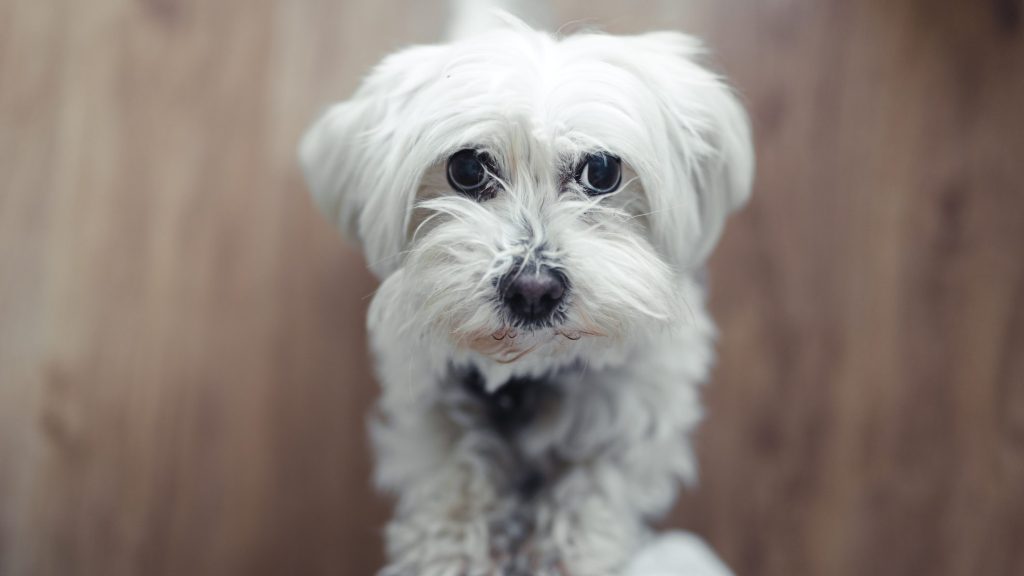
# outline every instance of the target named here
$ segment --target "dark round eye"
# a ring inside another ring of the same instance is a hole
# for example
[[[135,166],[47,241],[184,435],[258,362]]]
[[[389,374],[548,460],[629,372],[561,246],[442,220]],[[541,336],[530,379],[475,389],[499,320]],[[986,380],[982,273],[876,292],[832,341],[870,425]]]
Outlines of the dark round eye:
[[[494,164],[488,154],[471,149],[464,149],[455,153],[448,159],[447,168],[447,178],[451,187],[461,193],[474,197],[480,197],[489,187]]]
[[[588,195],[601,195],[613,192],[621,185],[621,162],[619,158],[607,153],[599,152],[587,155],[578,170],[577,181],[585,190]]]

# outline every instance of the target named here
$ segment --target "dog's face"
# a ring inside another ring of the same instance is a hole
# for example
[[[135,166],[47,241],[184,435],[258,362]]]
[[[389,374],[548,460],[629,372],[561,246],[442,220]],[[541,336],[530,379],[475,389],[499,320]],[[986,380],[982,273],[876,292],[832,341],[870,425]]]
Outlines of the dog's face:
[[[749,193],[753,161],[747,119],[739,104],[721,80],[692,61],[700,50],[689,37],[668,32],[629,37],[586,34],[558,40],[532,30],[516,26],[455,44],[411,48],[385,59],[350,100],[332,107],[305,136],[300,154],[315,198],[331,220],[360,242],[372,270],[382,278],[381,305],[401,308],[403,333],[442,342],[453,357],[472,356],[544,371],[573,361],[596,361],[618,346],[685,320],[686,306],[679,293],[680,281],[701,264],[716,241],[727,213],[742,203]]]

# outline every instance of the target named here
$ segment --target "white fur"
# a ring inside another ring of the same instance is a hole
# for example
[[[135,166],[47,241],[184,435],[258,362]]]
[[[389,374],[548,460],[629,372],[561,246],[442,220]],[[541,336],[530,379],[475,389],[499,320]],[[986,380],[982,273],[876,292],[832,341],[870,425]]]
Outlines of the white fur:
[[[626,576],[733,576],[731,571],[722,562],[708,545],[695,535],[683,532],[669,532],[654,539],[643,548],[632,561],[626,572]]]
[[[728,86],[696,62],[702,52],[694,39],[668,31],[624,38],[593,33],[557,38],[508,18],[505,27],[442,45],[409,48],[384,59],[349,100],[333,106],[311,128],[301,144],[301,159],[317,205],[362,247],[370,267],[383,280],[370,308],[369,328],[383,393],[373,427],[378,486],[398,495],[398,510],[388,529],[389,576],[524,574],[619,575],[646,535],[646,522],[669,509],[679,480],[692,480],[696,469],[687,437],[701,416],[698,392],[712,361],[713,325],[707,313],[699,272],[729,213],[749,195],[754,159],[746,116]],[[492,392],[513,377],[554,375],[561,391],[556,411],[510,438],[476,421],[451,371],[462,366],[475,366]],[[534,259],[562,271],[571,281],[564,323],[529,331],[511,327],[497,302],[495,282],[518,261]],[[478,202],[451,191],[444,176],[446,157],[465,147],[485,148],[498,163],[502,186],[493,199]],[[619,192],[591,199],[564,174],[567,167],[595,149],[620,155],[627,177]],[[539,497],[524,503],[511,484],[518,470],[533,466],[552,471]]]

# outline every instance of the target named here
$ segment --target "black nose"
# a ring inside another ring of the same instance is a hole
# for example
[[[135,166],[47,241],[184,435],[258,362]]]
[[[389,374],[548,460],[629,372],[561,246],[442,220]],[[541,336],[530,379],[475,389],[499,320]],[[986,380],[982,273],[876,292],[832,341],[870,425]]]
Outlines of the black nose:
[[[517,268],[508,273],[500,283],[502,299],[506,308],[515,320],[528,324],[535,324],[547,321],[564,297],[567,286],[565,278],[562,274],[545,266],[539,266],[526,269]]]

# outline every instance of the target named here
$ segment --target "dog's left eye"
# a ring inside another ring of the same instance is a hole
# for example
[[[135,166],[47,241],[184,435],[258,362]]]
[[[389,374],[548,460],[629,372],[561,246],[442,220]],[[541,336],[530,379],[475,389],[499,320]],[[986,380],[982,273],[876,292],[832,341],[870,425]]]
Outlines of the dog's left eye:
[[[621,160],[617,157],[606,153],[600,152],[587,155],[578,170],[576,181],[585,189],[587,194],[593,196],[611,193],[618,189],[621,183]]]
[[[485,198],[490,187],[491,176],[495,170],[493,161],[487,153],[471,149],[464,149],[455,153],[448,159],[447,168],[447,178],[451,187],[457,191],[478,200]]]

